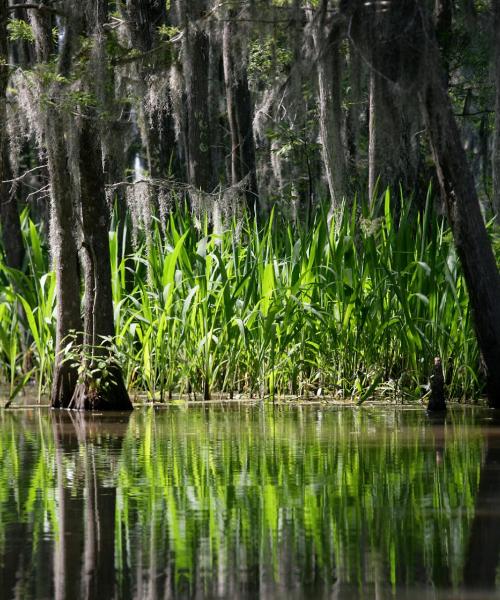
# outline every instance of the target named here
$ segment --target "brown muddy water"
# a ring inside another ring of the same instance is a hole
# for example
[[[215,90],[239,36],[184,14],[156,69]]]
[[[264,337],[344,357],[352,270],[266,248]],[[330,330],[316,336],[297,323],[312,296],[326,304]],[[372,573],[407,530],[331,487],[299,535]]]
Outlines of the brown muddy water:
[[[500,598],[500,424],[491,410],[455,407],[442,419],[428,419],[422,409],[408,410],[386,407],[349,408],[231,404],[135,410],[131,415],[87,415],[39,409],[0,411],[0,599],[129,599],[208,598],[365,599]]]

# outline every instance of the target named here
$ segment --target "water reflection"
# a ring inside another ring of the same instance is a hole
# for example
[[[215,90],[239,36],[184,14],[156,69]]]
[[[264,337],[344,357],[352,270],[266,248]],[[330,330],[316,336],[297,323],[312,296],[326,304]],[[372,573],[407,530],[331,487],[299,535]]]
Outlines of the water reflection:
[[[115,416],[97,416],[51,412],[1,413],[0,418],[0,598],[125,598],[311,598],[450,598],[468,587],[494,590],[500,551],[500,430],[494,422],[484,426],[484,412],[452,411],[439,422],[428,420],[421,411],[241,408],[208,410],[190,407]]]
[[[481,476],[475,504],[475,515],[471,528],[466,561],[464,569],[464,582],[467,587],[474,588],[480,581],[482,589],[494,589],[497,583],[500,551],[500,418],[492,419],[490,427],[486,430],[484,439],[486,448],[485,458],[481,470]]]
[[[113,598],[116,590],[114,556],[116,497],[115,481],[105,480],[119,456],[128,425],[129,415],[102,415],[95,417],[81,413],[63,412],[58,411],[51,414],[55,448],[57,503],[57,531],[54,542],[54,599],[59,600],[66,598],[81,598],[85,600],[100,598]],[[76,476],[83,493],[71,494]],[[103,459],[107,469],[100,468]]]

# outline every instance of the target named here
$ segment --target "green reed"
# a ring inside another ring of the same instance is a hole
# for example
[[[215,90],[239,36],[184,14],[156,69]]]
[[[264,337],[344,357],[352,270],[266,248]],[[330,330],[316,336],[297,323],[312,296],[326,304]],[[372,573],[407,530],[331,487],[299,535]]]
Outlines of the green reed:
[[[389,191],[376,208],[357,207],[339,212],[330,223],[320,209],[308,228],[287,222],[273,213],[261,226],[248,217],[229,223],[223,232],[213,232],[206,221],[199,229],[187,211],[172,212],[166,224],[155,219],[147,240],[141,238],[132,253],[125,253],[116,232],[110,234],[116,326],[115,346],[130,387],[160,401],[175,394],[191,393],[208,399],[214,393],[238,394],[274,398],[287,395],[353,397],[361,402],[370,397],[412,398],[422,396],[434,355],[443,358],[450,396],[473,398],[481,392],[479,355],[471,321],[466,290],[449,229],[433,212],[430,194],[425,212],[415,215],[409,202],[403,202],[399,219],[394,218]],[[48,269],[39,230],[25,217],[25,232],[29,254],[28,276],[3,270],[1,286],[0,371],[13,390],[26,379],[23,357],[28,352],[33,358],[30,374],[43,390],[48,384],[53,357],[54,278]]]

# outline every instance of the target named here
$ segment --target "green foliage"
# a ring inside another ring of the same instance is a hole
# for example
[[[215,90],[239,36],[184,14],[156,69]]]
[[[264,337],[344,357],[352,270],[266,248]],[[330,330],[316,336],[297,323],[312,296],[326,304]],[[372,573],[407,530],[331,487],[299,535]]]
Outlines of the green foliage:
[[[394,220],[391,195],[387,192],[374,212],[364,208],[338,212],[331,224],[320,210],[309,227],[294,226],[273,215],[261,230],[251,218],[232,223],[223,233],[210,233],[206,226],[198,232],[191,216],[178,210],[162,225],[155,218],[147,241],[140,239],[134,254],[120,256],[117,233],[110,233],[110,242],[116,333],[113,350],[124,370],[126,381],[131,388],[146,391],[152,400],[189,392],[206,395],[216,392],[265,397],[287,396],[352,397],[361,403],[372,396],[394,400],[414,399],[423,396],[434,356],[442,357],[450,397],[473,399],[481,392],[479,355],[471,321],[466,290],[450,232],[432,210],[431,196],[422,215],[410,215],[410,204],[404,202],[400,217]],[[54,275],[46,272],[47,262],[37,228],[25,217],[24,228],[29,247],[29,277],[2,267],[0,346],[0,372],[13,389],[24,379],[23,355],[31,355],[30,369],[41,391],[49,386],[54,346]]]
[[[115,378],[119,363],[120,356],[111,339],[104,338],[97,344],[80,343],[79,340],[83,337],[83,333],[72,332],[65,341],[64,354],[63,362],[69,363],[72,367],[76,369],[78,374],[78,384],[84,384],[88,385],[90,390],[98,391],[102,390],[106,391],[116,382]]]
[[[282,73],[283,70],[289,67],[292,61],[293,55],[289,48],[273,35],[269,35],[264,38],[260,37],[251,43],[249,49],[249,56],[248,71],[249,81],[255,85],[268,83],[274,81],[277,75]]]
[[[35,42],[35,36],[31,25],[22,19],[10,19],[7,25],[8,34],[11,41],[16,41],[21,40],[29,42]]]

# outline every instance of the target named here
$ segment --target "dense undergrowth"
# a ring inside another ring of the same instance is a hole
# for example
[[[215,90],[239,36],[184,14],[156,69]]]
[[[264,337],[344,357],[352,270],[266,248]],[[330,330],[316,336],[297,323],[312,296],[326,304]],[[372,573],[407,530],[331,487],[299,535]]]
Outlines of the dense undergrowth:
[[[116,230],[110,233],[116,337],[113,343],[129,387],[161,401],[176,393],[194,393],[198,398],[220,392],[272,398],[284,395],[354,397],[360,402],[370,397],[417,398],[424,394],[434,355],[442,356],[449,393],[451,397],[471,399],[481,393],[480,361],[468,307],[467,294],[450,233],[444,222],[432,212],[430,200],[424,213],[411,215],[409,201],[395,222],[388,193],[374,213],[364,209],[346,211],[328,226],[326,215],[320,211],[308,227],[293,225],[272,216],[260,227],[250,218],[230,224],[223,232],[211,233],[208,223],[196,229],[194,219],[184,211],[174,212],[163,225],[156,220],[130,252],[127,228],[123,231],[126,241],[120,244]],[[54,354],[55,275],[48,268],[48,257],[39,228],[24,214],[23,227],[28,255],[26,273],[15,272],[2,265],[0,300],[0,368],[2,377],[9,385],[13,397],[30,381],[35,380],[41,392],[49,387]],[[68,342],[68,355],[75,357],[78,350]]]

